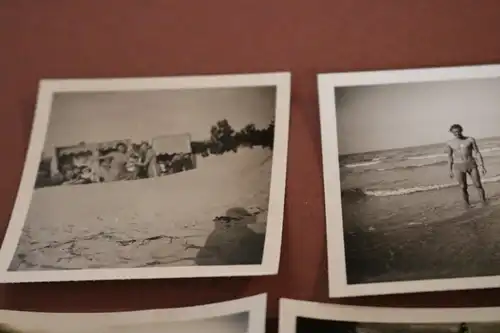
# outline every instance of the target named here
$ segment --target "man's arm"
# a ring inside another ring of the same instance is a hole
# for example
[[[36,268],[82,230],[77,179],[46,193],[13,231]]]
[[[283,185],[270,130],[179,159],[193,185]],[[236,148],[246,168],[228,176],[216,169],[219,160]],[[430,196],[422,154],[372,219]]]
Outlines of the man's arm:
[[[453,150],[450,145],[447,145],[446,147],[446,151],[448,158],[448,164],[450,175],[450,177],[452,177],[453,171],[454,160],[453,155]]]
[[[478,161],[479,167],[483,168],[484,170],[484,161],[481,153],[478,147],[476,140],[473,138],[471,138],[472,144],[472,149],[476,156],[476,160]]]
[[[144,167],[149,165],[149,164],[156,155],[156,153],[151,149],[146,153],[145,160],[142,162],[140,162],[136,163],[136,165]]]
[[[106,154],[98,157],[98,159],[99,161],[113,158],[115,155],[115,153],[114,152],[110,152]]]

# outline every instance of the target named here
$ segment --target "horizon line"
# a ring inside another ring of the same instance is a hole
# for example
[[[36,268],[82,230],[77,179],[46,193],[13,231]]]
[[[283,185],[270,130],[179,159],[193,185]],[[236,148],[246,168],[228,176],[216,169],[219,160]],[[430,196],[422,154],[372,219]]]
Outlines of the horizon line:
[[[359,154],[375,153],[380,152],[392,151],[395,150],[413,148],[427,146],[431,146],[436,145],[443,144],[443,142],[438,142],[434,143],[421,145],[413,145],[400,147],[385,149],[381,149],[366,151],[361,152],[345,153],[344,154],[338,153],[338,157],[345,156]],[[491,139],[500,138],[500,135],[496,136],[494,136],[484,137],[479,138],[476,140],[484,140]],[[476,138],[478,137],[473,137]]]

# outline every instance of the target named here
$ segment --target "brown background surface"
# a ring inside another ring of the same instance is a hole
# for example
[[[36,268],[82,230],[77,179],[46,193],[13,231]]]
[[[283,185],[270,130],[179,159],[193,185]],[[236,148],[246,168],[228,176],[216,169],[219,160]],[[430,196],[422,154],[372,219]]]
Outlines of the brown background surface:
[[[0,285],[0,307],[11,309],[72,312],[91,311],[111,311],[186,306],[223,301],[264,292],[269,294],[269,317],[276,317],[279,297],[321,301],[327,301],[326,248],[324,205],[316,82],[316,72],[390,69],[479,64],[500,62],[500,2],[496,0],[377,0],[261,0],[211,0],[189,1],[159,0],[0,0],[0,148],[2,152],[0,200],[1,234],[5,229],[13,206],[28,143],[36,96],[38,80],[42,78],[83,78],[152,76],[292,71],[292,93],[287,190],[281,264],[278,276],[245,278],[190,279]],[[500,305],[500,290],[465,291],[352,299],[342,301],[354,304],[404,306],[459,306]]]

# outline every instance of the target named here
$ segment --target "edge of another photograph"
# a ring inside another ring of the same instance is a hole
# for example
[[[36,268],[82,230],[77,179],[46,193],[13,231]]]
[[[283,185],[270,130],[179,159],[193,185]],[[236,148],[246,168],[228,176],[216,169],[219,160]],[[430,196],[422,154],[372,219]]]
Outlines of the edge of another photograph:
[[[264,333],[265,329],[266,303],[266,294],[259,295],[223,302],[189,307],[119,312],[93,313],[54,313],[0,310],[0,328],[5,332],[39,332],[43,331],[54,332],[87,332],[91,330],[103,332],[138,332],[151,333],[171,331],[196,332],[203,330],[207,332],[217,332]]]
[[[451,332],[450,328],[466,325],[489,325],[500,326],[498,319],[499,307],[467,308],[402,308],[354,306],[294,300],[280,298],[279,333],[324,332],[329,332],[333,330],[340,332],[357,332],[349,324],[374,325],[375,331],[369,328],[358,330],[364,332],[384,332],[392,326],[396,328],[386,332],[399,332],[406,329],[392,325],[412,325],[416,326],[415,332]],[[301,324],[302,328],[297,325],[298,317],[310,321],[310,325]],[[434,325],[445,326],[443,330],[433,330]]]

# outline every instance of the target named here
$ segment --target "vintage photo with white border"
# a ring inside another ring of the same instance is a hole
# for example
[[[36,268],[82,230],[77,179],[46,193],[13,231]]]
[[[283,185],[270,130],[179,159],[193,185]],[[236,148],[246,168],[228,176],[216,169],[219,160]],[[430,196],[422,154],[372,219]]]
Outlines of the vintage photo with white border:
[[[167,333],[171,332],[196,333],[203,331],[209,333],[264,333],[266,318],[266,293],[255,296],[224,302],[190,307],[120,312],[96,313],[56,313],[34,312],[0,310],[0,331],[25,333],[36,332],[61,333],[65,332],[76,333],[92,332],[101,333],[135,332],[150,333]]]
[[[401,332],[412,333],[495,333],[500,332],[500,307],[456,308],[399,308],[354,306],[303,301],[287,299],[280,299],[279,333],[321,333],[325,332],[346,333],[397,333]]]
[[[41,79],[29,147],[16,200],[0,253],[0,282],[24,282],[272,275],[278,271],[281,244],[287,155],[290,99],[290,73],[275,73],[165,77],[157,78],[77,79]]]
[[[500,286],[500,249],[497,240],[500,235],[500,96],[500,65],[479,65],[477,66],[319,74],[318,78],[328,246],[329,292],[331,297],[488,288]]]

